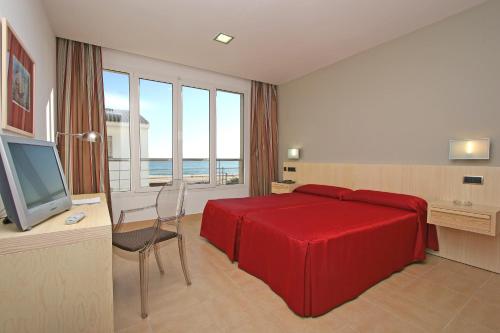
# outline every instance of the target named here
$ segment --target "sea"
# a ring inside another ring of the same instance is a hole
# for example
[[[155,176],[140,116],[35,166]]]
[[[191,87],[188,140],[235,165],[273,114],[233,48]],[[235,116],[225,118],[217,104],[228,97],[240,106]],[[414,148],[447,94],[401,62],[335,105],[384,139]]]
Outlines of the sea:
[[[183,175],[209,175],[209,160],[183,160]],[[172,175],[172,160],[151,160],[149,163],[149,175],[160,176]],[[239,167],[240,161],[236,160],[217,160],[216,164],[217,166],[217,174],[238,175],[239,171]]]

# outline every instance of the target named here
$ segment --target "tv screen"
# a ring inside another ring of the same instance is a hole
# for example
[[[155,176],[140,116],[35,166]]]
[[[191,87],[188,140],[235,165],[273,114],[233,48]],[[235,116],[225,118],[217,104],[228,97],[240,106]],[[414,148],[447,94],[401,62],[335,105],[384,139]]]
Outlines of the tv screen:
[[[30,209],[56,200],[65,197],[66,193],[53,148],[48,146],[31,145],[9,142],[9,146],[15,170],[16,170],[20,185],[20,189],[24,198],[27,208]]]
[[[35,225],[53,216],[71,208],[71,200],[57,151],[54,143],[40,140],[0,134],[0,192],[7,214],[8,220],[15,223],[20,230],[24,231],[29,230]]]

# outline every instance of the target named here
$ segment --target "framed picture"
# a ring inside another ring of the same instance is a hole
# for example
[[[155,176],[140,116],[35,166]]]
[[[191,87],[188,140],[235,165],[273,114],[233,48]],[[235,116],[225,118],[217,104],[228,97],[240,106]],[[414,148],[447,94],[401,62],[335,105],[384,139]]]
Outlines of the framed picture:
[[[1,88],[0,109],[2,120],[2,129],[28,136],[34,136],[34,82],[35,64],[21,41],[5,18],[1,18],[1,23]]]

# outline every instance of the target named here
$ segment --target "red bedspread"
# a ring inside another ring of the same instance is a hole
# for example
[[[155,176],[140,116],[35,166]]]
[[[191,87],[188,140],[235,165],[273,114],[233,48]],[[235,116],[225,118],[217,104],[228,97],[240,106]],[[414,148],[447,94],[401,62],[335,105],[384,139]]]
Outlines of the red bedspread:
[[[423,210],[409,206],[401,208],[389,207],[391,200],[386,201],[387,206],[351,201],[332,201],[304,207],[287,208],[273,211],[247,213],[242,223],[239,258],[239,267],[266,282],[277,294],[281,296],[293,311],[302,316],[318,316],[347,301],[354,298],[373,285],[412,262],[425,258],[424,249],[421,245],[424,240],[421,230],[426,228],[426,221],[422,218]],[[415,197],[402,196],[394,198],[397,206],[403,201],[414,200]],[[416,198],[422,201],[418,203],[427,206],[422,199]]]
[[[417,242],[415,248],[415,259],[425,260],[425,248],[429,248],[436,251],[439,250],[436,226],[435,225],[427,224],[427,202],[421,198],[415,196],[396,193],[368,190],[359,190],[355,191],[352,191],[343,195],[343,200],[362,202],[413,211],[417,214],[418,229],[417,232]]]
[[[250,212],[263,211],[287,207],[294,207],[336,200],[329,197],[294,192],[289,194],[274,195],[259,197],[228,199],[212,200],[208,201],[204,209],[202,220],[200,235],[225,252],[231,261],[238,260],[239,241],[240,225],[243,217]]]

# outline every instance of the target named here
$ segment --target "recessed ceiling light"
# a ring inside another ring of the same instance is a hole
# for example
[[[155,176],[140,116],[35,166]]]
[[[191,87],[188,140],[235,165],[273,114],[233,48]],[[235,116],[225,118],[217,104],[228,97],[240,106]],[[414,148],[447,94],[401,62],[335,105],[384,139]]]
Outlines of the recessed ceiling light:
[[[227,44],[232,41],[234,37],[227,35],[223,33],[219,33],[214,39],[216,41],[220,42],[224,44]]]

